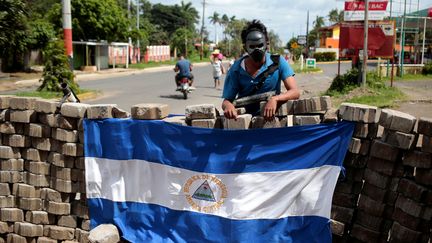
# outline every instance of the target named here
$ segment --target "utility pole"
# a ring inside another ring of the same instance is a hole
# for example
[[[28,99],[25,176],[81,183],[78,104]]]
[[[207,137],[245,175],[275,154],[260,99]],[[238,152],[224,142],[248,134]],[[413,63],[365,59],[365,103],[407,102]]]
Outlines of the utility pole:
[[[69,60],[70,69],[73,70],[73,55],[72,34],[71,13],[71,5],[70,0],[62,0],[62,11],[63,25],[64,37],[64,41],[66,52],[66,54]]]
[[[308,40],[309,24],[309,9],[307,12],[307,19],[306,34],[306,55],[307,55],[306,57],[310,56],[309,55],[309,44]]]
[[[402,20],[401,32],[400,47],[399,64],[400,62],[400,77],[402,77],[404,72],[403,71],[404,59],[404,55],[405,37],[405,29],[406,5],[406,0],[404,2],[404,12]]]
[[[137,16],[136,14],[137,22],[136,20],[137,24],[137,27],[138,33],[140,28],[139,24],[140,10],[139,8],[140,4],[140,0],[136,0],[137,7],[136,5],[137,11]],[[137,58],[137,62],[140,63],[140,41],[138,37],[137,42],[137,47],[139,51],[138,54]]]
[[[127,53],[126,51],[127,55],[126,62],[126,68],[128,65],[129,62],[130,64],[130,57],[129,50],[132,45],[132,41],[130,36],[128,39],[128,44],[129,42],[127,49]],[[128,20],[130,20],[131,12],[131,0],[128,0],[127,3],[127,12],[128,14],[127,13]],[[129,31],[131,30],[131,26],[129,24]]]
[[[202,19],[201,36],[201,43],[200,56],[200,60],[203,60],[203,54],[204,42],[203,38],[204,32],[204,28],[205,14],[205,10],[206,0],[203,0],[203,8]]]
[[[362,78],[362,86],[365,87],[366,85],[367,64],[368,54],[368,16],[369,0],[365,0],[365,11],[364,30],[364,40],[363,55],[363,59]]]

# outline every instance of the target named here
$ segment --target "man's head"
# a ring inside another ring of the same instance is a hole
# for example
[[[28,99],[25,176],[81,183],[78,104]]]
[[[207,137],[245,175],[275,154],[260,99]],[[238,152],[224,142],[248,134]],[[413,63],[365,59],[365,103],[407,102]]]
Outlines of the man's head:
[[[266,27],[258,20],[253,20],[252,22],[248,22],[246,26],[242,31],[241,35],[244,49],[255,62],[260,62],[263,60],[268,44],[268,37]]]
[[[184,59],[184,55],[182,53],[178,53],[177,56],[179,60]]]

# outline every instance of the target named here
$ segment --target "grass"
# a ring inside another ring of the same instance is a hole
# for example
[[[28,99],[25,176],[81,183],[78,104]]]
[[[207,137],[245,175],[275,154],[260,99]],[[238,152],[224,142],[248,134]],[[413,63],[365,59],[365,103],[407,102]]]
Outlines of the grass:
[[[373,89],[369,88],[371,92],[370,94],[358,96],[349,99],[345,101],[347,102],[356,103],[375,106],[382,108],[385,108],[394,107],[396,102],[399,101],[406,99],[406,98],[405,94],[398,89],[394,87],[385,87],[383,88]]]
[[[295,73],[308,73],[319,72],[323,70],[319,68],[306,68],[304,65],[303,69],[301,69],[301,65],[299,63],[295,63],[290,65],[292,69],[293,69]]]
[[[432,74],[427,75],[419,74],[406,74],[402,76],[404,77],[394,76],[394,81],[402,81],[427,80],[432,80]],[[390,81],[391,80],[390,77],[386,77],[382,79],[386,81]]]

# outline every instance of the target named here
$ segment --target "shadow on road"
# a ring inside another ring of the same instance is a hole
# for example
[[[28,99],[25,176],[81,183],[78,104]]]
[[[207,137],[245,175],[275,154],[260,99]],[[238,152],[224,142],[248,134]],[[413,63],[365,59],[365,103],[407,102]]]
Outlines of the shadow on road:
[[[162,95],[158,96],[161,98],[174,99],[179,99],[183,100],[184,98],[183,99],[183,94],[177,94],[179,95],[175,94],[171,94],[173,95]]]

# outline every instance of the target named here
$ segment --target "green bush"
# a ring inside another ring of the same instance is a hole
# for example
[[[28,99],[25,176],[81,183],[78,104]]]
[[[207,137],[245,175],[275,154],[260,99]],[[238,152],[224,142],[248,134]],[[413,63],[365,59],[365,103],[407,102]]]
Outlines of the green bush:
[[[328,95],[329,94],[333,92],[346,93],[358,86],[359,86],[358,78],[359,76],[359,70],[357,69],[351,69],[346,73],[342,75],[338,75],[334,78],[330,87],[327,91]]]
[[[79,91],[79,87],[74,81],[74,75],[69,66],[69,62],[67,57],[65,53],[64,44],[65,43],[61,40],[50,42],[47,47],[43,50],[44,62],[44,69],[42,77],[39,82],[43,82],[37,90],[39,91],[43,91],[60,92],[61,90],[60,84],[65,81],[71,89],[76,93],[80,93]]]
[[[324,61],[332,61],[336,60],[336,53],[334,52],[323,52],[319,53],[314,53],[313,57],[315,58],[317,62]]]
[[[432,74],[432,62],[427,62],[429,63],[425,64],[422,70],[422,74],[425,75]]]

